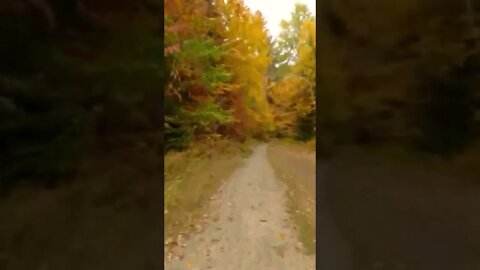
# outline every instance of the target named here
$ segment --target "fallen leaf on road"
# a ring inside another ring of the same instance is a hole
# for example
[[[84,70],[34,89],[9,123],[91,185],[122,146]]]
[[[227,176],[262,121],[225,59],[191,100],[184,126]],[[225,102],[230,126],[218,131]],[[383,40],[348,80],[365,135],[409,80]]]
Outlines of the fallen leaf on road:
[[[285,247],[277,247],[275,248],[277,253],[280,257],[284,258],[285,254]]]
[[[186,264],[189,269],[193,268],[192,267],[192,264],[189,260]]]
[[[284,233],[280,233],[279,236],[280,239],[283,240],[284,240],[286,235]]]
[[[172,252],[173,256],[180,260],[182,260],[184,256],[184,254],[178,247],[174,247],[172,250]]]
[[[296,246],[296,248],[298,251],[302,251],[303,249],[303,244],[300,242],[298,242]]]

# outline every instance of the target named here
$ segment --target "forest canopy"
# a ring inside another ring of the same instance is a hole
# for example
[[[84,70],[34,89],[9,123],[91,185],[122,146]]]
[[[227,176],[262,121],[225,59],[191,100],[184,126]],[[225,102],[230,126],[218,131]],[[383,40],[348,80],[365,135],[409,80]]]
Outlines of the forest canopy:
[[[282,21],[282,31],[279,37],[273,40],[265,26],[265,22],[260,12],[252,12],[239,0],[226,1],[180,1],[165,3],[165,54],[168,72],[165,89],[165,119],[166,149],[186,147],[191,139],[216,134],[242,140],[250,136],[265,138],[277,134],[293,136],[296,131],[303,140],[314,138],[315,93],[315,25],[314,18],[304,4],[297,4],[290,21]],[[285,128],[291,133],[284,133]]]

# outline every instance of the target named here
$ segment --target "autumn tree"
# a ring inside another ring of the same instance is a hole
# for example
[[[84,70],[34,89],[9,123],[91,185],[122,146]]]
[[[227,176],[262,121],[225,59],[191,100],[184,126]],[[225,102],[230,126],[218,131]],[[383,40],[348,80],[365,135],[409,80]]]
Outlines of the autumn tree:
[[[297,43],[299,34],[302,26],[305,21],[314,19],[306,4],[296,3],[293,12],[292,10],[290,21],[282,20],[280,24],[282,30],[277,38],[276,38],[272,53],[273,55],[273,65],[277,73],[274,79],[280,78],[288,73],[290,68],[295,62],[297,58]]]
[[[264,21],[260,13],[253,13],[239,0],[223,1],[199,1],[178,1],[169,3],[165,18],[165,53],[169,72],[165,87],[166,101],[165,106],[167,144],[174,148],[186,147],[190,140],[217,134],[236,137],[242,139],[251,135],[266,136],[272,126],[272,118],[269,105],[266,98],[267,70],[270,63],[270,53]]]
[[[296,61],[292,65],[290,73],[281,80],[270,87],[270,95],[275,113],[275,122],[277,126],[278,135],[283,136],[294,136],[302,140],[307,140],[313,138],[315,134],[315,117],[316,109],[315,100],[316,80],[315,76],[316,64],[316,42],[315,19],[304,21],[299,30],[296,42]]]
[[[297,103],[297,109],[299,121],[297,128],[298,128],[298,138],[304,140],[312,139],[315,135],[316,123],[315,119],[316,115],[316,29],[315,20],[308,20],[303,23],[300,29],[297,44],[297,60],[293,68],[293,73],[300,77],[302,81],[301,88],[301,93],[298,98]]]
[[[227,1],[229,2],[218,1],[217,5],[224,19],[222,23],[218,28],[219,35],[224,39],[224,46],[226,53],[223,62],[228,71],[232,74],[232,86],[229,97],[231,107],[233,110],[236,119],[233,126],[233,132],[240,136],[243,136],[248,133],[261,134],[265,135],[272,128],[272,118],[266,94],[267,79],[266,74],[270,62],[268,41],[265,27],[265,23],[262,16],[259,12],[252,14],[242,1]]]

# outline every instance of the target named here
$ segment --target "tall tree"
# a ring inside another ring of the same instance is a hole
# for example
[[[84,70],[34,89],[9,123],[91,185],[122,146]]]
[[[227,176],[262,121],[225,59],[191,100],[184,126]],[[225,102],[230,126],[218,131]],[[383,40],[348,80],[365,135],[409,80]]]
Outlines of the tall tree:
[[[315,129],[315,109],[316,111],[315,99],[316,77],[315,79],[316,61],[316,39],[315,20],[311,19],[304,22],[301,27],[295,42],[297,44],[296,51],[297,59],[290,69],[290,72],[279,81],[273,84],[270,88],[270,95],[274,110],[275,122],[278,134],[281,136],[296,136],[298,139],[307,140],[313,137]]]
[[[296,2],[294,11],[291,14],[290,21],[282,20],[280,24],[282,30],[278,37],[275,41],[275,45],[273,51],[273,64],[277,71],[276,79],[287,73],[292,65],[294,64],[297,58],[297,40],[301,27],[305,21],[313,19],[313,16],[305,4],[297,3]]]

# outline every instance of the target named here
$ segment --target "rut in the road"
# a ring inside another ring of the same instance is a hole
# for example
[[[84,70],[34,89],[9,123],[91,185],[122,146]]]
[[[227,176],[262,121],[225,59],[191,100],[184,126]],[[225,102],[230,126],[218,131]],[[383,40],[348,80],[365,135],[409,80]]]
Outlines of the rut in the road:
[[[286,210],[286,199],[284,188],[281,183],[275,177],[274,172],[266,156],[267,145],[258,146],[242,168],[236,171],[220,190],[216,198],[212,203],[210,216],[214,217],[205,227],[204,231],[193,236],[186,242],[187,246],[183,249],[184,259],[169,262],[165,265],[167,270],[193,269],[234,270],[246,269],[265,270],[307,270],[315,268],[315,256],[305,256],[297,247],[298,241]]]

